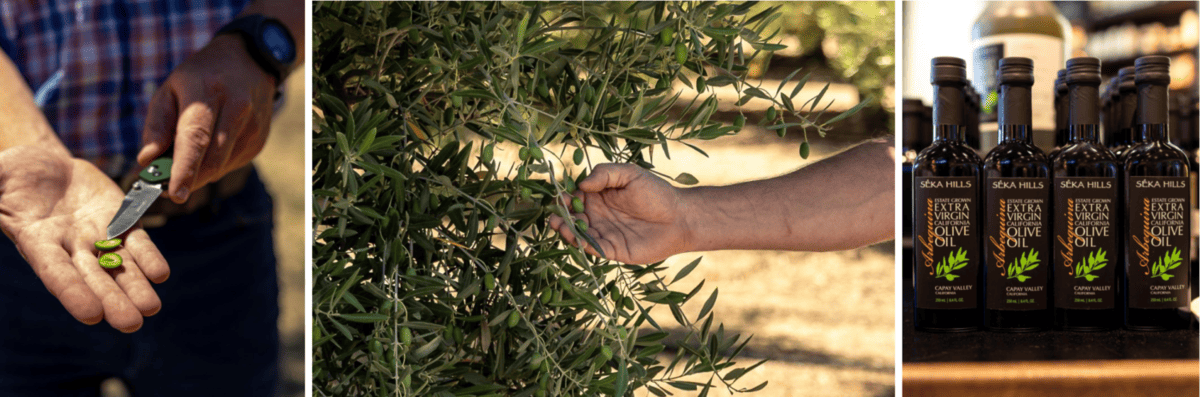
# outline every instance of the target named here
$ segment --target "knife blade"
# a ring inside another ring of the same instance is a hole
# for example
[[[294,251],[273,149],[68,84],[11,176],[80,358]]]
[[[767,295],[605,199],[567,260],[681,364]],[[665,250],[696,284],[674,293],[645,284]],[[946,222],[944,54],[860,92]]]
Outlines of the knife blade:
[[[110,223],[107,228],[107,239],[112,239],[119,236],[127,231],[136,223],[162,192],[162,186],[158,184],[150,184],[138,179],[124,198],[120,208]]]
[[[162,157],[155,160],[139,173],[139,180],[135,181],[130,190],[125,196],[119,209],[107,228],[107,239],[112,239],[121,235],[133,227],[147,210],[161,194],[166,183],[170,177],[170,170],[172,163],[172,159],[168,157]]]

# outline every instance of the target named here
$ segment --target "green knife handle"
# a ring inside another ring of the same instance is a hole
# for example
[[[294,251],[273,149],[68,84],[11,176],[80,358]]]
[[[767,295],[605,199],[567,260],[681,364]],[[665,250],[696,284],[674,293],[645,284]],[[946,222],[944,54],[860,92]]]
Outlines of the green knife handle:
[[[153,161],[153,162],[139,173],[140,178],[150,183],[159,183],[167,181],[171,176],[170,172],[173,161],[170,157],[161,157]]]

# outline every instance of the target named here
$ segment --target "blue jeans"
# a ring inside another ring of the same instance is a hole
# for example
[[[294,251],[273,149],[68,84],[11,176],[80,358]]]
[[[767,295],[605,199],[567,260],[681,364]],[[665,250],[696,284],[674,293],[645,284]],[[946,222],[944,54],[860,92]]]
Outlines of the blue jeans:
[[[134,396],[274,396],[279,383],[278,288],[272,232],[272,201],[254,172],[241,192],[194,213],[170,219],[165,226],[147,231],[172,268],[169,280],[154,287],[162,301],[161,312],[145,319],[144,327],[132,334],[123,334],[103,322],[90,327],[75,320],[45,288],[8,239],[0,238],[0,324],[0,396],[99,396],[99,382],[112,377],[122,378]]]

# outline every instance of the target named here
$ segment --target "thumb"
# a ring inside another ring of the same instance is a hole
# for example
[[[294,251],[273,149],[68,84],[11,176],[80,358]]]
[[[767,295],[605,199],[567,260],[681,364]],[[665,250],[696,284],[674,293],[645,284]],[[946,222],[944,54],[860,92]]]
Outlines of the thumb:
[[[595,193],[607,189],[618,189],[623,188],[639,176],[646,171],[633,164],[627,164],[605,163],[595,167],[590,175],[578,184],[579,189],[583,191]]]
[[[172,89],[165,84],[154,94],[148,106],[148,110],[145,119],[142,135],[142,147],[137,156],[137,162],[144,167],[155,159],[164,154],[174,139],[178,115],[178,101]]]

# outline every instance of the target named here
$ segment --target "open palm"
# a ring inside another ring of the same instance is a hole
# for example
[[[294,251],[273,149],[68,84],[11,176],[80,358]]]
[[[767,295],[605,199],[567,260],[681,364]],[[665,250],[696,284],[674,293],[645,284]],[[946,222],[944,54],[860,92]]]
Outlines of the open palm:
[[[585,212],[573,216],[588,223],[587,233],[596,243],[608,259],[629,263],[649,263],[662,260],[676,253],[688,251],[687,245],[691,240],[685,218],[686,209],[678,190],[665,181],[632,164],[603,164],[596,167],[591,175],[579,184],[580,191],[575,194],[585,203]],[[575,245],[584,244],[586,251],[594,255],[600,254],[584,241],[579,243],[561,217],[551,215],[550,226],[558,231],[568,243]]]
[[[12,241],[46,287],[76,319],[87,324],[96,324],[103,318],[113,327],[124,332],[133,332],[142,326],[143,317],[157,313],[162,303],[146,278],[162,283],[170,274],[166,262],[145,231],[138,226],[126,234],[124,247],[116,251],[125,260],[121,268],[107,270],[99,266],[93,242],[104,239],[107,225],[121,204],[123,194],[114,182],[88,162],[68,157],[64,154],[33,146],[20,146],[0,152],[0,228]]]

